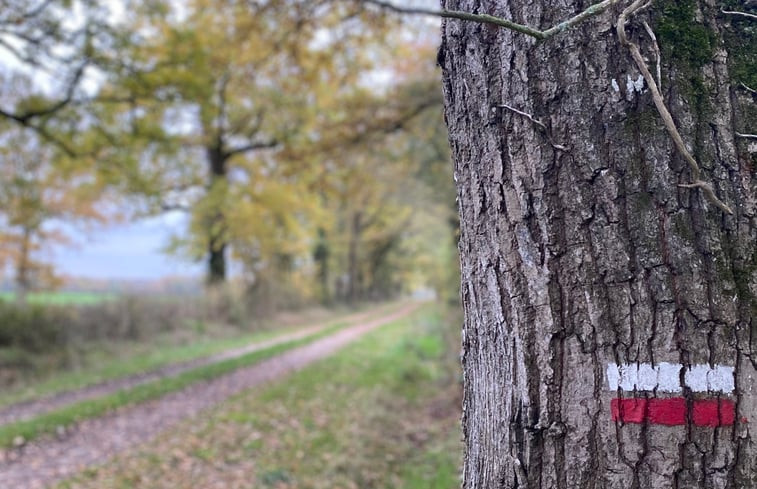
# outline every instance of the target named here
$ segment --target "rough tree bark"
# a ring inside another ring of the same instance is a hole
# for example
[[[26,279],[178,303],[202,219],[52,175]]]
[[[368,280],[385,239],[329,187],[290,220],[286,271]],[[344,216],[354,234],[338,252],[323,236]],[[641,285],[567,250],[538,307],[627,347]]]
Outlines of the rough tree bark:
[[[719,11],[719,1],[658,1],[631,20],[627,28],[655,71],[654,48],[642,20],[656,30],[662,52],[662,93],[684,139],[720,198],[735,211],[731,217],[707,201],[699,190],[677,187],[690,182],[690,170],[667,134],[628,50],[619,44],[613,24],[627,1],[563,34],[542,42],[505,29],[450,18],[443,21],[439,62],[443,69],[446,116],[455,166],[461,223],[462,298],[465,312],[463,350],[465,389],[463,422],[465,439],[464,488],[757,488],[757,444],[753,432],[757,419],[757,198],[754,157],[736,132],[750,132],[747,121],[755,121],[753,97],[732,74],[739,71],[723,40],[729,19]],[[505,0],[442,0],[445,9],[496,15],[536,27],[553,25],[588,7],[589,1]],[[543,127],[502,105],[531,114]],[[672,381],[661,378],[672,369]]]

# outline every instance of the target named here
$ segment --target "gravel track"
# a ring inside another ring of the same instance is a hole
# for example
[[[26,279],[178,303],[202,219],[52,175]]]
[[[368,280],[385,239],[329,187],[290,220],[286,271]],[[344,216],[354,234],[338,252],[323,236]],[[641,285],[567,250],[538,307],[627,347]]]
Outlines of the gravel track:
[[[418,305],[410,304],[391,314],[347,328],[307,345],[293,349],[254,365],[240,369],[211,381],[194,384],[183,390],[166,395],[162,398],[122,409],[100,418],[84,421],[60,439],[48,438],[30,443],[20,448],[0,453],[0,489],[41,489],[94,465],[102,464],[115,455],[143,443],[187,418],[194,416],[239,392],[259,386],[328,356],[373,329],[408,315]]]
[[[303,328],[296,331],[278,336],[269,340],[257,342],[241,347],[232,349],[210,356],[168,365],[152,371],[135,374],[94,384],[78,389],[58,393],[33,400],[17,403],[0,408],[0,426],[32,418],[41,414],[47,413],[77,402],[100,397],[157,380],[178,375],[189,370],[230,359],[237,358],[250,353],[283,343],[303,338],[319,332],[336,322],[352,322],[363,321],[376,311],[367,311],[354,314],[338,320]]]

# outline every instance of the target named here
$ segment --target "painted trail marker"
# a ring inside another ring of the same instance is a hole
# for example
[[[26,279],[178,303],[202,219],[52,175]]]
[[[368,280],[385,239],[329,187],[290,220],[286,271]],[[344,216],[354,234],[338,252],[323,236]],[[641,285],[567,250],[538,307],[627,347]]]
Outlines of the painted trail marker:
[[[616,398],[611,400],[611,413],[613,421],[619,421],[627,423],[649,423],[669,426],[684,425],[690,422],[697,426],[713,427],[731,425],[735,422],[736,411],[734,402],[729,399],[721,399],[719,395],[731,395],[735,388],[734,367],[718,365],[712,367],[708,365],[695,365],[690,368],[677,364],[663,362],[653,365],[648,363],[628,364],[609,364],[606,373],[610,390],[641,393],[648,392],[655,397]],[[657,393],[682,393],[684,386],[696,393],[707,393],[711,398],[688,400],[683,397],[658,398]]]

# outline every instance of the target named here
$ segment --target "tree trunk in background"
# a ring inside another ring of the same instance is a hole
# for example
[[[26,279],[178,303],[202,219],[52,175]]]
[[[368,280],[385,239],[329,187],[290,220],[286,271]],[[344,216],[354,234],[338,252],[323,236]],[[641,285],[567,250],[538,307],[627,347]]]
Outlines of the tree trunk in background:
[[[313,259],[316,264],[318,281],[320,290],[320,299],[322,304],[327,305],[331,304],[331,299],[329,283],[329,261],[331,252],[328,238],[326,232],[323,228],[318,228],[318,239],[313,254]]]
[[[223,211],[224,202],[216,203],[217,209],[208,224],[208,271],[207,282],[211,285],[225,283],[227,274],[226,253],[227,244],[225,217]],[[225,185],[227,181],[227,162],[230,156],[222,151],[220,147],[212,147],[207,149],[210,177],[210,188],[213,189],[215,185]]]
[[[226,243],[220,243],[218,239],[211,237],[209,248],[208,271],[208,276],[207,280],[209,284],[217,284],[224,283],[226,279],[226,258],[225,253],[226,247]]]
[[[15,300],[18,305],[26,305],[28,294],[31,288],[31,273],[32,273],[30,260],[31,248],[31,238],[32,232],[29,227],[24,226],[21,238],[20,248],[16,267],[15,288]]]
[[[662,50],[662,92],[683,136],[703,168],[703,176],[736,214],[728,217],[696,191],[677,187],[691,181],[689,169],[671,142],[627,50],[618,44],[613,24],[624,4],[555,38],[540,42],[507,30],[460,20],[444,20],[439,58],[443,73],[447,125],[454,159],[461,221],[462,298],[465,312],[463,348],[464,379],[465,488],[631,489],[636,488],[757,488],[757,445],[751,432],[757,421],[757,193],[747,140],[735,137],[735,132],[754,132],[754,101],[732,76],[738,69],[722,42],[727,20],[717,4],[692,1],[656,3],[629,23],[628,32],[655,66],[650,41],[640,22],[646,18],[657,33]],[[546,28],[573,15],[591,2],[531,0],[444,0],[446,9],[491,14]],[[548,133],[521,115],[496,107],[504,104],[531,114],[549,127]],[[570,148],[567,152],[554,149],[550,142]]]
[[[347,299],[348,303],[352,304],[356,303],[362,293],[360,268],[360,263],[358,257],[360,241],[362,230],[362,211],[353,213],[350,225],[350,236],[348,254],[348,278]]]

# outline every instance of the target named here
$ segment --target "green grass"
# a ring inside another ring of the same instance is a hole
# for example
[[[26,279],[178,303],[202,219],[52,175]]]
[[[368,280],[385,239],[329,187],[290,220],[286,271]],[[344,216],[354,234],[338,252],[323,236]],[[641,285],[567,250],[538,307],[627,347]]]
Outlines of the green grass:
[[[27,383],[19,388],[5,390],[0,401],[0,407],[30,400],[69,390],[77,389],[105,381],[155,370],[168,365],[213,355],[229,349],[267,340],[299,329],[299,327],[275,331],[263,331],[234,337],[217,339],[213,338],[201,338],[188,344],[178,345],[167,345],[158,340],[156,344],[141,344],[130,345],[136,352],[124,354],[124,345],[120,345],[119,355],[111,351],[108,344],[94,353],[87,359],[85,368],[54,373],[40,381]]]
[[[32,440],[42,435],[53,433],[59,426],[67,426],[79,421],[96,417],[118,408],[157,398],[182,389],[194,383],[213,379],[235,370],[261,361],[293,348],[309,343],[333,333],[344,327],[344,323],[337,323],[319,332],[301,339],[286,342],[236,358],[197,368],[182,373],[177,376],[147,383],[128,389],[121,390],[115,393],[94,399],[82,401],[39,416],[0,427],[0,446],[11,447],[18,436],[26,440]]]
[[[61,484],[60,488],[114,488],[187,489],[206,486],[235,488],[316,489],[348,488],[451,489],[459,487],[460,442],[459,423],[460,414],[457,322],[439,313],[435,304],[371,333],[331,357],[287,377],[262,392],[248,391],[228,400],[202,418],[192,419],[132,454],[118,456],[105,465]]]
[[[236,329],[231,337],[218,338],[225,332],[214,331],[213,325],[202,325],[203,332],[196,332],[198,337],[194,338],[187,344],[171,344],[171,338],[153,338],[149,343],[107,344],[94,348],[81,359],[81,367],[70,370],[57,370],[42,379],[29,379],[18,387],[4,388],[0,398],[0,407],[36,399],[69,390],[77,389],[105,381],[150,371],[175,363],[188,361],[216,354],[234,348],[271,339],[301,329],[303,325],[240,334]],[[346,316],[356,311],[339,313],[327,321],[333,325],[341,323]],[[395,307],[391,305],[375,308],[376,315]]]
[[[27,301],[31,303],[50,305],[90,305],[117,298],[118,294],[106,292],[89,292],[67,291],[54,291],[50,292],[35,292],[28,294]],[[14,292],[8,291],[2,291],[0,294],[0,299],[10,302],[15,301],[15,296]]]

